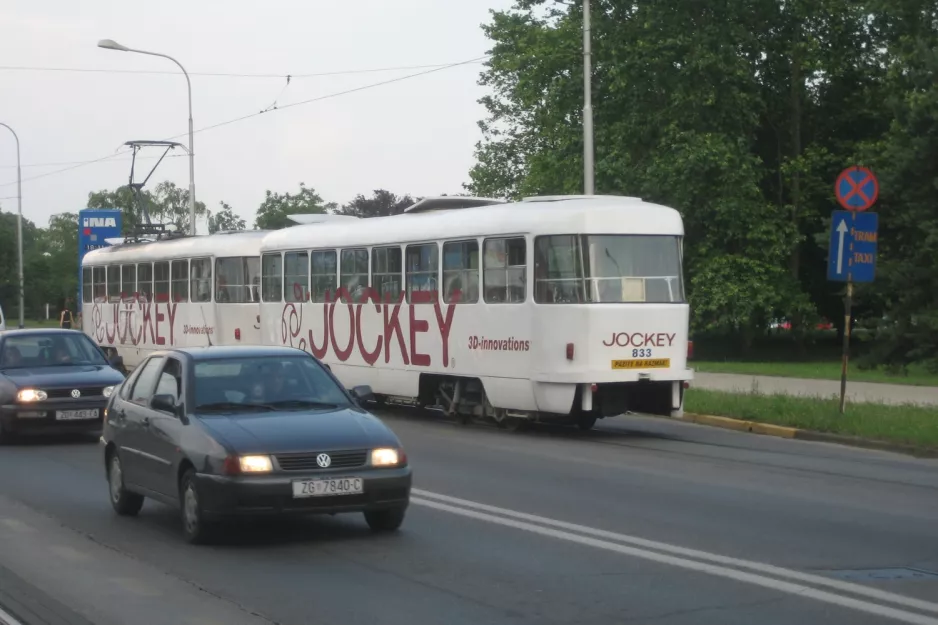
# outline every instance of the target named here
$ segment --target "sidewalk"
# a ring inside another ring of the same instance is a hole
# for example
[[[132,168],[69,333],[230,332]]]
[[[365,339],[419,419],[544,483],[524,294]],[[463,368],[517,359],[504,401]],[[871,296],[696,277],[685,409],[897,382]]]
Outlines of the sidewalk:
[[[695,372],[691,388],[740,393],[748,393],[754,391],[765,394],[782,394],[813,397],[840,398],[840,382],[833,380],[790,378],[784,377]],[[851,382],[847,381],[847,401],[852,402],[863,402],[893,404],[911,403],[938,407],[938,387],[934,387],[858,382]]]
[[[143,562],[101,545],[16,501],[0,496],[0,609],[27,625],[272,625],[269,621],[242,610],[234,604],[204,592],[186,581],[166,574]]]

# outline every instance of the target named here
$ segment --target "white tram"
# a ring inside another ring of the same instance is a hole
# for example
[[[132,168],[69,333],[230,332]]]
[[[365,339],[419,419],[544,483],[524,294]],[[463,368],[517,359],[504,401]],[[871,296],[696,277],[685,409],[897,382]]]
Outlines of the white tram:
[[[125,243],[95,250],[85,255],[82,265],[82,329],[102,347],[115,347],[128,368],[133,368],[152,351],[166,348],[228,344],[256,344],[260,343],[259,292],[260,288],[259,251],[265,230],[190,237],[180,237],[148,242]]]
[[[588,430],[598,419],[630,411],[669,415],[682,410],[685,383],[693,377],[687,366],[689,309],[681,280],[683,223],[678,211],[632,198],[603,196],[529,198],[516,204],[481,198],[437,198],[419,202],[402,215],[361,220],[357,222],[301,225],[269,233],[261,245],[261,337],[264,343],[300,347],[325,362],[347,387],[368,384],[381,401],[440,407],[452,414],[492,418],[503,427],[514,427],[532,419],[573,422]]]

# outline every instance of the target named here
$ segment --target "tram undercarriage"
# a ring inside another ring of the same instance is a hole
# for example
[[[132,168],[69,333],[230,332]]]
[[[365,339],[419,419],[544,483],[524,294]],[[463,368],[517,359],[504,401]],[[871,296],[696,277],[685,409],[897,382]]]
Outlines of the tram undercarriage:
[[[418,397],[380,395],[375,398],[381,403],[433,410],[455,418],[464,424],[477,420],[494,422],[498,428],[516,432],[531,423],[550,423],[574,426],[583,431],[589,431],[599,419],[634,413],[665,416],[677,416],[682,412],[684,388],[683,382],[659,381],[621,382],[597,384],[578,384],[570,410],[568,414],[498,408],[490,403],[480,379],[425,374],[421,377]],[[589,393],[588,401],[584,401],[583,393]]]

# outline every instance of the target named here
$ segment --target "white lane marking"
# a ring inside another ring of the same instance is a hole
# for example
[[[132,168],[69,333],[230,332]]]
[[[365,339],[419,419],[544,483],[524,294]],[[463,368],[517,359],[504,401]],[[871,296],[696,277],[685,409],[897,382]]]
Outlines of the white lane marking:
[[[0,607],[0,625],[23,625],[22,623]]]
[[[706,561],[762,572],[776,576],[828,587],[874,599],[914,608],[929,612],[938,612],[938,604],[857,584],[842,581],[753,561],[740,559],[636,537],[520,512],[414,488],[411,494],[469,508],[592,536]]]
[[[6,526],[12,530],[25,533],[32,533],[36,531],[35,529],[19,520],[10,518],[4,518],[0,520],[5,526]]]
[[[87,561],[91,559],[89,555],[72,547],[52,545],[53,546],[49,546],[49,550],[63,558],[76,562]]]
[[[916,625],[938,625],[938,619],[837,594],[734,569],[663,554],[579,535],[534,524],[496,516],[466,508],[458,507],[432,500],[411,497],[412,503],[459,515],[593,547],[604,550],[645,559],[659,563],[761,586],[769,589],[844,607]]]

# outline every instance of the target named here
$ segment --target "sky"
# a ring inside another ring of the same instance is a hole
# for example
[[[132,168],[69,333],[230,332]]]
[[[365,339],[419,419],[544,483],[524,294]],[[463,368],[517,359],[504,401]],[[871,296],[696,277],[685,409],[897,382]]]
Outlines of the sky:
[[[91,0],[6,0],[0,4],[0,121],[13,127],[21,141],[23,216],[44,227],[53,214],[85,208],[89,192],[127,184],[131,161],[122,144],[129,140],[174,140],[187,144],[187,85],[177,66],[168,59],[97,48],[100,39],[112,39],[128,47],[167,54],[182,62],[192,80],[196,198],[214,212],[224,200],[251,225],[266,191],[296,192],[302,181],[327,200],[342,204],[377,189],[416,196],[462,193],[485,112],[477,100],[486,93],[477,83],[483,64],[476,62],[262,114],[213,129],[201,129],[269,109],[428,71],[427,65],[448,65],[482,57],[490,48],[480,26],[490,20],[489,11],[509,9],[512,0],[271,0],[263,3],[240,0],[162,0],[158,2]],[[0,126],[0,209],[16,211],[16,151],[12,134]],[[188,158],[178,149],[161,163],[146,188],[166,179],[188,188]],[[161,153],[150,147],[138,155],[138,167],[145,176]],[[204,76],[199,73],[267,74],[273,77]],[[34,68],[108,69],[95,72],[47,71]],[[78,163],[106,157],[103,161],[55,173]],[[301,74],[356,72],[303,78]],[[406,67],[392,71],[360,71]]]

